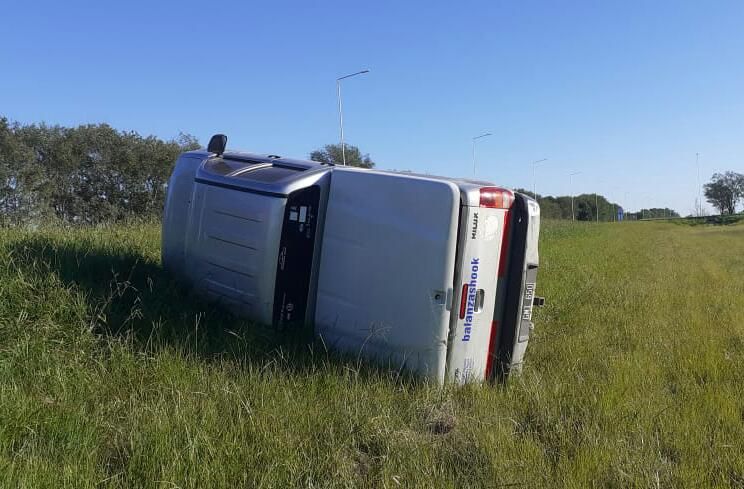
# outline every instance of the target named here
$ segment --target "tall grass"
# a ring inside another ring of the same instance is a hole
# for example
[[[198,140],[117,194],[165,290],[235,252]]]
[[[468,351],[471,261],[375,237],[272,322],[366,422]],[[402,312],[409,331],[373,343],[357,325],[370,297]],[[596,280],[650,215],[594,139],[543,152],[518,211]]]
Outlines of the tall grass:
[[[548,222],[542,235],[539,291],[549,303],[538,313],[523,375],[501,386],[436,387],[328,353],[306,333],[281,333],[234,318],[188,294],[159,267],[159,229],[157,223],[87,229],[2,230],[0,238],[0,487],[677,487],[744,487],[744,226],[677,226],[661,223],[578,225]]]

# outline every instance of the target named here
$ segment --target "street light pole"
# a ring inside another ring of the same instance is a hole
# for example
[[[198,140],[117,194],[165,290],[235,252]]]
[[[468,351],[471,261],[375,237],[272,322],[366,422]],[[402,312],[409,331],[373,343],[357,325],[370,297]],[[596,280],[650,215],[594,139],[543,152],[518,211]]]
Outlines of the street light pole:
[[[342,152],[342,157],[343,165],[346,166],[345,153],[345,147],[343,125],[342,96],[341,98],[341,80],[352,77],[358,75],[364,74],[370,71],[366,69],[361,71],[354,73],[342,76],[336,79],[337,89],[337,95],[339,115],[340,133],[340,140]]]
[[[572,217],[572,221],[575,221],[574,202],[574,194],[572,184],[572,177],[581,173],[582,172],[574,172],[569,174],[569,184],[571,195],[571,205]]]
[[[537,164],[548,160],[545,158],[543,159],[532,162],[533,178],[533,197],[536,201],[537,200],[536,193],[536,174],[535,169],[537,165]]]
[[[646,192],[637,192],[637,194],[641,196],[641,198],[646,200],[647,204],[650,206],[654,205],[652,201],[654,196]],[[648,209],[642,205],[641,214],[643,219],[649,218],[653,218],[652,207]]]
[[[473,170],[473,174],[475,178],[476,172],[476,157],[475,152],[476,140],[482,138],[493,135],[490,133],[484,133],[479,136],[473,137],[472,140],[472,152]]]
[[[617,202],[615,202],[613,197],[612,208],[613,214],[612,221],[615,222],[619,222],[619,217],[617,211]],[[616,186],[611,186],[611,188],[613,195],[617,196],[619,192],[619,188]]]
[[[624,206],[623,208],[624,212],[624,218],[625,220],[625,215],[631,206],[631,203],[629,198],[630,192],[625,191],[624,193],[624,205],[627,205],[627,210]],[[626,203],[627,201],[627,204],[625,204]]]
[[[697,178],[698,196],[698,208],[697,212],[699,218],[702,214],[702,193],[700,181],[700,173],[699,158],[699,154],[697,151],[696,154]]]

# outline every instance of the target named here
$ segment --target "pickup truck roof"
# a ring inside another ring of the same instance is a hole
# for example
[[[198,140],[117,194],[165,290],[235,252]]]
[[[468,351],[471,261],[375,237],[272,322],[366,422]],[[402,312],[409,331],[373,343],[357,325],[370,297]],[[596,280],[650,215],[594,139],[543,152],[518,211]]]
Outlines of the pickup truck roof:
[[[202,179],[224,186],[246,188],[246,180],[251,180],[250,187],[264,187],[264,191],[277,196],[285,196],[297,186],[293,182],[299,180],[300,172],[330,168],[330,165],[314,161],[283,157],[278,155],[233,151],[226,152],[220,156],[215,156],[207,151],[199,150],[185,154],[206,159],[196,174],[197,180]],[[479,206],[479,188],[495,186],[492,182],[473,179],[448,177],[407,171],[373,169],[373,170],[358,168],[357,171],[372,171],[376,173],[400,175],[451,182],[457,185],[460,190],[463,203],[470,206]],[[260,168],[261,172],[251,172]]]
[[[207,183],[211,185],[247,192],[282,198],[287,196],[293,191],[306,186],[312,181],[317,179],[319,175],[327,172],[331,166],[311,161],[283,158],[276,155],[267,155],[238,152],[230,152],[219,156],[203,151],[194,151],[185,154],[184,157],[201,159],[202,161],[195,173],[195,181],[199,183]]]

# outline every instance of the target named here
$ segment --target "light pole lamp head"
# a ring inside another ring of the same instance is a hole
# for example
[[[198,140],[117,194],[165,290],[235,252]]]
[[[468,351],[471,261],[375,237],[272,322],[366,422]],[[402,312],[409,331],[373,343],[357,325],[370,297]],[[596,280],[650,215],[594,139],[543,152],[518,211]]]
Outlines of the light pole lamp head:
[[[370,71],[369,69],[365,69],[360,71],[342,76],[337,78],[336,81],[338,82],[341,80],[352,77],[358,75],[369,73]]]

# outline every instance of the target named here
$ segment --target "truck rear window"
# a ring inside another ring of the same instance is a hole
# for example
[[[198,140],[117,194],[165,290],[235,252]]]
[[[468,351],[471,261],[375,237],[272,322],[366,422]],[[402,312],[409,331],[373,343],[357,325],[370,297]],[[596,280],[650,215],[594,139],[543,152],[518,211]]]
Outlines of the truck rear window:
[[[304,170],[303,168],[297,168],[285,166],[279,166],[273,165],[271,166],[262,166],[258,168],[242,172],[234,176],[237,178],[263,182],[275,182]]]
[[[239,161],[221,158],[212,158],[205,163],[204,168],[210,172],[219,175],[226,176],[236,172],[246,170],[261,163],[255,162]]]

